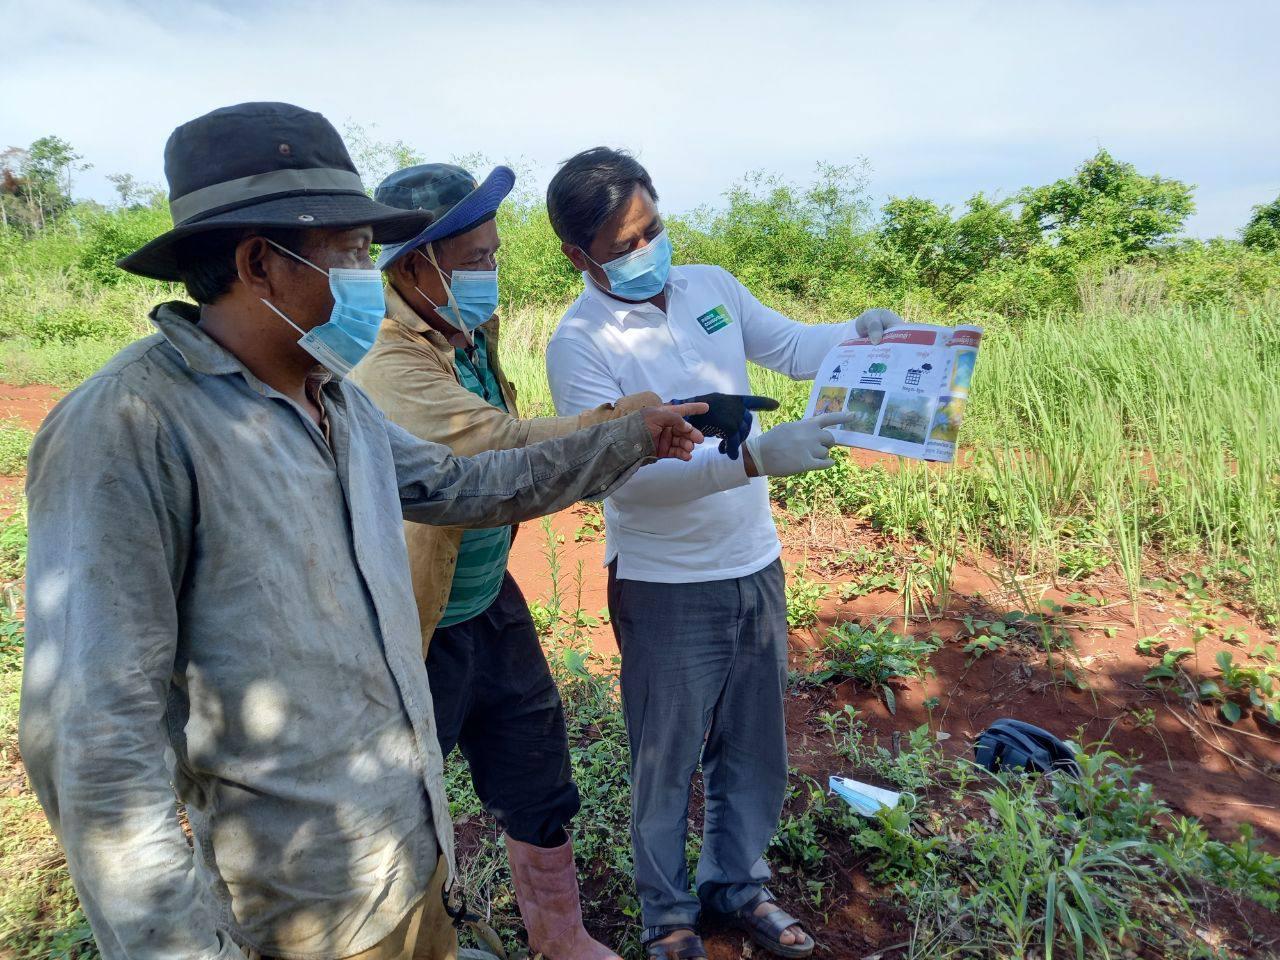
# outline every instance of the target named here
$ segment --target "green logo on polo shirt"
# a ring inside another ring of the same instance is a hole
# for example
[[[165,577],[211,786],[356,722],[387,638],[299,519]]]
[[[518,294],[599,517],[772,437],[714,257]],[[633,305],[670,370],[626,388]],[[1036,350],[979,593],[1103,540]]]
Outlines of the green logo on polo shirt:
[[[732,319],[723,305],[719,305],[697,317],[697,321],[707,334],[713,334],[732,323]]]

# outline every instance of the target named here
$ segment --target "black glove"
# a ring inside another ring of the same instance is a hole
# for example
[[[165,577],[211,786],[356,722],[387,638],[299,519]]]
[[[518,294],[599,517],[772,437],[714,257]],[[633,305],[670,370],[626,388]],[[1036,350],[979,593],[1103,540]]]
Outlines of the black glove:
[[[720,437],[719,451],[734,460],[738,459],[739,449],[750,433],[753,420],[751,411],[770,411],[778,408],[778,401],[764,396],[712,393],[680,400],[673,400],[672,404],[693,403],[706,403],[709,408],[708,413],[689,416],[684,419],[706,436]]]

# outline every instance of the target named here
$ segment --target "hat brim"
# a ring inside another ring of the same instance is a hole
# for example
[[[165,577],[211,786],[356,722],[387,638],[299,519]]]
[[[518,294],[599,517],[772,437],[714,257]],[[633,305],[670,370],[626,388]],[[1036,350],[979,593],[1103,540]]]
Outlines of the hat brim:
[[[427,243],[449,237],[491,218],[514,187],[516,174],[510,167],[497,166],[477,188],[460,200],[442,216],[428,225],[420,233],[403,243],[390,243],[383,246],[376,264],[379,270],[386,270],[404,255]]]
[[[431,214],[423,210],[406,211],[378,203],[362,193],[319,193],[311,192],[270,198],[261,202],[217,213],[207,218],[179,225],[117,261],[117,266],[132,273],[159,280],[176,281],[180,279],[175,249],[178,242],[190,236],[217,230],[258,228],[269,229],[351,229],[364,226],[372,226],[374,242],[383,244],[400,242],[421,233],[431,221]]]

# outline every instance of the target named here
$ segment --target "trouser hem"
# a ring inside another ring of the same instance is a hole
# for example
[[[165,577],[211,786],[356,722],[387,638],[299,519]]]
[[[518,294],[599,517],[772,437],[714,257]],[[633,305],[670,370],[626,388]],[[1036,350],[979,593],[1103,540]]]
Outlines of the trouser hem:
[[[762,893],[768,901],[774,901],[775,897],[767,888],[763,882],[756,885],[752,885],[738,895],[727,899],[721,898],[726,886],[707,884],[697,892],[704,912],[719,914],[733,914]],[[727,885],[738,887],[745,885],[739,884]]]
[[[676,920],[644,927],[641,934],[642,943],[646,944],[663,937],[677,930],[688,929],[698,932],[698,917],[696,913],[691,920]]]

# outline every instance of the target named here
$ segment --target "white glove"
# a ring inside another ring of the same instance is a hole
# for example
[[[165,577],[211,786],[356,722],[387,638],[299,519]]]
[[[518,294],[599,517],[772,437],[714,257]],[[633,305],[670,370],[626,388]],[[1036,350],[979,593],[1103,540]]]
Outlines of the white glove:
[[[858,415],[845,412],[839,412],[802,420],[782,423],[763,433],[749,438],[744,444],[760,476],[787,476],[830,467],[833,463],[829,456],[829,449],[835,442],[834,436],[826,427],[852,421]]]
[[[874,344],[878,344],[881,340],[885,331],[893,327],[901,325],[905,322],[902,317],[890,310],[881,308],[872,308],[859,315],[854,322],[855,328],[859,337],[867,338]]]

